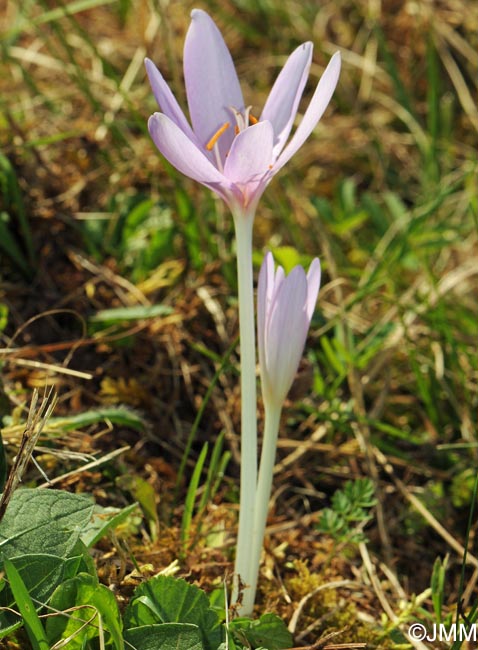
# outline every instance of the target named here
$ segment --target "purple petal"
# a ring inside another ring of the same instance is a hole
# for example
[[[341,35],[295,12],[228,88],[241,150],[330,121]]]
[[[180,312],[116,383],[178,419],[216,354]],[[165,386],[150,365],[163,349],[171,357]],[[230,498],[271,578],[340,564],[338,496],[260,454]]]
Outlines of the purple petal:
[[[271,90],[261,115],[261,120],[267,120],[272,123],[275,137],[274,142],[274,159],[278,156],[285,144],[290,133],[298,107],[309,72],[313,48],[312,43],[308,42],[298,47],[289,57],[277,78]]]
[[[274,260],[271,252],[268,252],[264,258],[259,274],[257,296],[257,320],[258,342],[259,362],[261,371],[261,375],[263,383],[265,378],[265,331],[268,311],[274,286]]]
[[[265,120],[247,128],[236,136],[229,151],[224,168],[224,174],[230,181],[240,184],[246,184],[260,181],[265,174],[269,172],[272,161],[273,129],[271,123]]]
[[[341,65],[340,53],[336,52],[333,56],[321,78],[304,116],[301,122],[290,141],[282,152],[274,166],[274,174],[297,152],[317,124],[324,112],[331,98],[337,84]]]
[[[267,371],[275,399],[280,403],[284,400],[290,388],[296,373],[303,352],[308,330],[308,323],[305,308],[307,297],[307,282],[304,270],[300,266],[294,268],[288,276],[284,278],[274,298],[266,325],[265,352]]]
[[[320,286],[321,276],[321,266],[318,258],[314,258],[309,268],[307,275],[307,296],[306,311],[309,322],[310,323],[315,307]]]
[[[229,107],[232,106],[241,111],[245,108],[242,93],[231,56],[219,30],[207,13],[195,8],[191,13],[192,21],[186,37],[184,49],[184,75],[190,115],[194,131],[201,144],[205,146],[223,124],[231,121],[232,117]],[[234,124],[218,140],[219,151],[223,162],[234,138]]]
[[[199,144],[184,114],[172,92],[159,71],[151,60],[146,57],[145,65],[154,96],[162,112],[167,116],[184,132],[187,137],[198,145]]]
[[[156,146],[168,161],[182,173],[191,178],[206,185],[216,184],[221,185],[225,191],[230,185],[224,177],[209,161],[206,157],[173,121],[163,113],[155,113],[149,118],[148,125],[150,134]]]

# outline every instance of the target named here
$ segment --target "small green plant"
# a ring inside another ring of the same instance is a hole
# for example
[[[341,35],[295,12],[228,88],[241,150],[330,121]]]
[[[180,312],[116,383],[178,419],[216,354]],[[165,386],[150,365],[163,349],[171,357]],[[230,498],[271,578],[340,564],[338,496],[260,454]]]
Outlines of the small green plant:
[[[363,527],[372,518],[369,511],[377,503],[374,494],[374,487],[372,481],[367,478],[363,478],[352,481],[347,481],[343,490],[337,490],[332,497],[332,508],[327,508],[322,511],[317,527],[320,531],[333,537],[337,543],[359,543],[366,539],[363,533]]]
[[[275,650],[291,647],[292,638],[284,622],[273,613],[264,614],[257,620],[239,618],[227,621],[226,606],[216,607],[219,589],[210,598],[199,588],[173,576],[158,575],[142,583],[135,591],[122,618],[114,594],[100,582],[88,550],[110,530],[130,516],[137,507],[135,503],[121,510],[100,508],[91,498],[58,490],[21,488],[15,491],[0,525],[0,569],[3,573],[0,583],[0,640],[23,626],[34,650],[42,650],[67,643],[73,649],[93,650],[99,646],[122,650],[130,644],[139,650],[146,650],[179,647],[183,650],[215,650],[226,646],[238,650],[249,648]],[[222,456],[218,444],[211,466],[216,466]],[[44,626],[41,615],[50,612]]]
[[[435,619],[439,625],[442,621],[442,613],[444,597],[445,575],[448,562],[448,556],[446,556],[443,561],[438,556],[435,561],[431,578],[431,586],[432,601]]]

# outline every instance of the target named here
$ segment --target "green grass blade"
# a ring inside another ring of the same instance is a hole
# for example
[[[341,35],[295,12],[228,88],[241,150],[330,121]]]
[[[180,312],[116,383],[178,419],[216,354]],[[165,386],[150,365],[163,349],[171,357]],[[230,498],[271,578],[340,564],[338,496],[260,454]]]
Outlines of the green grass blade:
[[[219,463],[221,458],[222,447],[224,438],[224,432],[222,432],[217,439],[214,445],[209,464],[204,490],[198,506],[198,512],[202,512],[205,508],[211,496],[212,489],[217,472]]]
[[[9,256],[20,272],[24,275],[28,277],[31,275],[31,270],[25,258],[10,231],[3,218],[5,216],[7,220],[9,216],[4,213],[0,213],[0,248],[5,254]]]
[[[237,346],[238,339],[236,337],[231,346],[227,349],[219,366],[210,382],[207,390],[192,426],[187,440],[185,449],[183,454],[178,472],[176,483],[175,497],[174,502],[177,498],[179,488],[183,478],[186,465],[192,445],[194,441],[202,416],[216,384],[221,374],[228,364],[231,353]]]
[[[427,171],[431,180],[435,182],[439,180],[440,173],[437,154],[438,150],[438,140],[440,129],[440,78],[437,52],[433,37],[429,35],[427,46],[427,103],[428,107],[427,116],[427,125],[430,136],[430,146],[427,158]]]
[[[208,444],[205,443],[197,460],[191,480],[187,492],[181,526],[181,539],[183,551],[187,550],[190,535],[190,531],[196,497],[201,474],[206,458],[208,450]]]
[[[430,34],[427,44],[427,101],[428,109],[427,116],[428,130],[431,136],[433,144],[433,148],[436,148],[436,143],[439,132],[439,113],[440,91],[440,78],[438,64],[438,60],[435,43],[432,36]]]
[[[109,324],[124,321],[130,321],[148,319],[171,314],[173,310],[170,306],[159,304],[147,306],[140,305],[129,307],[123,307],[100,310],[90,318],[90,322],[97,323],[104,323]]]
[[[53,9],[45,11],[31,20],[30,26],[26,24],[26,19],[22,15],[17,21],[17,25],[6,34],[7,39],[15,35],[22,32],[32,32],[37,26],[46,24],[59,19],[65,16],[71,16],[77,13],[85,11],[97,7],[113,4],[118,0],[78,0],[75,2],[71,2],[63,6]]]
[[[381,28],[377,25],[375,25],[374,30],[379,46],[380,51],[383,57],[387,71],[392,81],[394,87],[396,99],[406,110],[411,115],[416,118],[415,112],[412,108],[410,96],[401,78],[397,64],[392,55],[388,47],[386,38]]]
[[[457,601],[458,605],[456,609],[456,626],[458,627],[460,620],[462,596],[464,591],[467,556],[469,546],[470,536],[473,526],[473,522],[478,491],[478,471],[476,471],[471,501],[465,540],[464,545],[464,552],[462,562],[459,587]]]
[[[66,431],[74,430],[100,423],[108,421],[121,426],[125,426],[138,431],[144,431],[146,428],[145,421],[134,410],[124,407],[108,407],[95,410],[92,410],[66,417],[61,417],[51,418],[49,422],[49,427]]]
[[[5,558],[4,563],[5,570],[14,598],[24,622],[25,628],[34,650],[49,650],[49,645],[46,637],[45,632],[29,594],[21,577],[14,565],[9,559]]]
[[[18,265],[22,271],[28,276],[32,276],[32,268],[34,265],[34,249],[31,231],[17,178],[16,173],[8,158],[0,153],[0,188],[4,203],[5,213],[0,213],[0,241],[3,249]],[[10,212],[16,216],[26,252],[26,256],[24,256],[12,235],[4,219],[4,215],[10,216]]]

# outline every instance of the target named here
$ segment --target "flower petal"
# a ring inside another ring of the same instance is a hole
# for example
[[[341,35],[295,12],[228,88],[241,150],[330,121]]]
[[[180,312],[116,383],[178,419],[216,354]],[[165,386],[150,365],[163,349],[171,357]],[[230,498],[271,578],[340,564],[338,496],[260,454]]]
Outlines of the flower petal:
[[[310,323],[316,305],[318,293],[319,292],[321,277],[321,266],[319,258],[314,258],[309,268],[307,275],[307,294],[306,311],[309,322]]]
[[[199,144],[194,133],[177,101],[163,77],[157,68],[151,60],[146,57],[145,65],[149,80],[156,100],[162,112],[167,116],[184,132],[187,137],[199,146]]]
[[[296,152],[300,148],[317,124],[324,112],[331,98],[337,84],[340,71],[341,63],[340,53],[336,52],[333,56],[321,78],[308,107],[301,122],[290,141],[280,155],[274,167],[275,174]]]
[[[259,120],[267,120],[272,123],[274,131],[274,159],[278,156],[285,144],[290,133],[308,75],[311,63],[313,47],[312,43],[308,42],[298,47],[289,57],[277,78],[271,90]]]
[[[258,341],[259,363],[263,388],[265,381],[265,335],[267,315],[274,286],[274,260],[271,252],[268,252],[265,257],[261,266],[258,282],[257,297],[257,325]]]
[[[206,157],[185,134],[176,123],[167,116],[161,113],[155,113],[149,118],[148,125],[150,134],[156,146],[168,161],[182,173],[191,178],[206,185],[219,184],[226,192],[230,185],[224,177],[209,161]],[[216,187],[212,187],[217,191]]]
[[[239,82],[230,53],[218,28],[206,12],[195,8],[191,13],[192,19],[186,38],[184,49],[184,75],[190,115],[194,131],[202,146],[205,146],[223,124],[231,121],[230,105],[241,111],[245,108]],[[218,140],[219,151],[223,162],[234,138],[234,130],[231,126]]]
[[[275,295],[266,325],[265,358],[268,377],[276,403],[281,404],[289,391],[296,373],[305,344],[308,328],[308,321],[305,306],[307,298],[307,282],[304,270],[299,266],[293,269],[283,280]]]
[[[264,121],[249,127],[237,135],[227,156],[223,174],[231,181],[240,184],[253,183],[262,179],[265,174],[269,172],[272,161],[273,129],[270,122]]]

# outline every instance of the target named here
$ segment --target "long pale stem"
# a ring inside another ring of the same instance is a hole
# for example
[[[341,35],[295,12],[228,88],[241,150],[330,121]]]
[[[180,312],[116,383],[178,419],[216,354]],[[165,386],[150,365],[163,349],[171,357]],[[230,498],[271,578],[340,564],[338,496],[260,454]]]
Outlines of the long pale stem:
[[[239,579],[246,584],[246,594],[250,590],[248,586],[253,578],[251,574],[251,537],[253,528],[257,478],[257,412],[255,336],[252,255],[252,236],[253,214],[242,214],[234,215],[237,247],[237,261],[239,308],[240,356],[241,370],[241,450],[239,527],[236,554],[235,572],[236,578],[233,593],[233,602],[237,601],[239,594]]]
[[[255,599],[260,561],[266,524],[273,477],[273,473],[282,406],[265,402],[265,417],[263,441],[259,471],[254,518],[253,534],[250,546],[250,555],[251,559],[250,570],[251,579],[250,586],[245,592],[243,603],[243,613],[248,614],[252,612]]]

